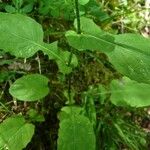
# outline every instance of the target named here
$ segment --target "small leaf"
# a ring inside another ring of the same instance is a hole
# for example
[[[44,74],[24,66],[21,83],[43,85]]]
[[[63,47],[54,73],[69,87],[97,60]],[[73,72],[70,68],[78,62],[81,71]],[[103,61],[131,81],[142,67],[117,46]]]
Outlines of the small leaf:
[[[79,0],[79,4],[84,5],[88,3],[90,1],[88,0]]]
[[[21,116],[14,116],[16,117],[11,117],[7,119],[2,123],[0,125],[0,149],[3,150],[7,149],[10,150],[21,150],[27,146],[27,145],[30,141],[34,133],[34,125],[30,124],[31,123],[26,123],[23,117]]]
[[[38,111],[34,109],[30,109],[27,113],[29,115],[29,119],[32,121],[38,122],[42,122],[46,120],[45,119],[43,115],[41,113],[40,115]]]
[[[15,73],[8,71],[0,71],[0,83],[2,83],[2,82],[10,80],[13,76],[14,78]]]
[[[20,10],[24,13],[28,13],[32,11],[33,9],[33,3],[30,3],[26,5]]]
[[[19,100],[26,101],[34,101],[39,100],[43,98],[49,93],[49,89],[47,83],[48,85],[48,78],[45,77],[45,76],[38,74],[30,74],[32,75],[27,75],[20,78],[15,81],[11,86],[9,90],[9,91],[11,95]]]
[[[10,5],[6,5],[5,10],[7,11],[5,12],[11,13],[15,13],[17,11],[14,7]]]
[[[128,79],[130,78],[124,77],[121,81],[119,80],[113,80],[111,84],[111,102],[116,105],[119,106],[124,106],[139,107],[150,106],[150,86],[149,84],[139,83],[135,81]]]

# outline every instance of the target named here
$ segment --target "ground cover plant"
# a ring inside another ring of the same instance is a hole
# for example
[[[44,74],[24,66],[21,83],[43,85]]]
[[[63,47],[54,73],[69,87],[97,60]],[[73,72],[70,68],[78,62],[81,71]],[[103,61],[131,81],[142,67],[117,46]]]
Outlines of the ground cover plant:
[[[110,150],[126,149],[133,150],[145,150],[149,149],[149,139],[147,126],[144,121],[144,119],[148,120],[147,110],[150,104],[150,43],[149,34],[144,31],[149,27],[149,22],[141,14],[147,14],[148,9],[143,1],[117,1],[75,0],[15,0],[9,1],[0,1],[0,123],[0,149],[5,150],[29,150],[33,149],[40,150]]]

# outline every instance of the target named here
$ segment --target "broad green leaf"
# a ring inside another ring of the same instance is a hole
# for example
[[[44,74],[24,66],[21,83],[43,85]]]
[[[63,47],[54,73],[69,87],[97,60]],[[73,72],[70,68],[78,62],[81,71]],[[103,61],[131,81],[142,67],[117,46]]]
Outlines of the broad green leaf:
[[[150,50],[149,52],[150,46],[150,39],[147,39],[137,34],[132,34],[112,35],[107,33],[97,34],[94,31],[94,26],[92,22],[85,19],[81,18],[81,25],[82,27],[83,33],[79,34],[73,31],[68,31],[66,34],[67,39],[70,45],[79,50],[88,50],[86,49],[93,50],[99,50],[105,53],[106,53],[109,58],[110,61],[119,72],[127,76],[133,80],[135,80],[139,82],[148,83],[150,84],[150,78],[149,80],[150,74],[150,67],[149,63],[150,57]],[[87,26],[85,22],[87,22],[87,23],[89,27],[87,31]],[[99,33],[102,31],[100,30],[99,29]]]
[[[41,45],[43,41],[43,33],[41,25],[32,19],[23,15],[18,14],[14,14],[0,13],[0,36],[1,34],[0,43],[0,49],[2,49],[6,51],[7,52],[9,52],[17,57],[27,58],[33,56],[37,51],[41,49]]]
[[[0,149],[3,150],[7,150],[5,149],[12,150],[21,150],[27,146],[27,145],[30,141],[34,133],[34,125],[29,123],[25,122],[25,119],[21,116],[17,116],[15,117],[11,117],[7,119],[2,123],[0,125]]]
[[[128,79],[130,78],[125,77],[121,80],[113,80],[111,84],[111,102],[116,105],[119,106],[124,106],[139,107],[150,106],[150,85],[148,84],[143,83],[139,83],[135,81]]]
[[[68,31],[66,34],[67,39],[69,44],[75,48],[81,51],[88,50],[86,49],[93,50],[101,50],[102,52],[106,52],[106,51],[110,52],[110,51],[114,50],[115,46],[113,43],[114,39],[114,37],[109,34],[104,34],[97,36],[91,35],[93,34],[88,34],[84,33],[78,34],[74,31]]]
[[[16,56],[16,57],[27,58],[32,56],[39,50],[43,51],[46,55],[48,55],[50,59],[55,59],[60,62],[58,63],[60,64],[67,69],[66,60],[65,60],[63,55],[61,55],[58,51],[57,42],[52,42],[54,43],[48,44],[43,42],[43,31],[41,25],[39,24],[34,20],[24,15],[18,14],[14,14],[2,13],[1,11],[0,16],[0,37],[1,35],[0,42],[0,48],[9,53]],[[60,68],[60,71],[64,71],[64,69]],[[70,70],[72,69],[70,68],[69,68]]]
[[[84,5],[88,3],[90,1],[88,0],[79,0],[79,4]]]
[[[148,83],[150,83],[150,44],[150,40],[143,37],[139,35],[131,34],[124,34],[120,35],[116,35],[115,37],[115,40],[116,46],[113,52],[107,53],[108,56],[110,61],[115,67],[118,71],[127,76],[133,80],[135,80],[139,82]]]
[[[90,122],[88,118],[82,115],[80,115],[76,113],[73,112],[75,111],[71,111],[70,115],[68,115],[68,117],[60,121],[59,135],[58,142],[58,150],[95,150],[95,143],[96,145],[95,137],[92,124]]]
[[[26,101],[34,101],[39,100],[43,98],[49,93],[48,82],[48,78],[45,77],[45,76],[38,74],[33,74],[29,75],[26,75],[16,80],[11,86],[9,90],[9,91],[11,95],[19,100]]]

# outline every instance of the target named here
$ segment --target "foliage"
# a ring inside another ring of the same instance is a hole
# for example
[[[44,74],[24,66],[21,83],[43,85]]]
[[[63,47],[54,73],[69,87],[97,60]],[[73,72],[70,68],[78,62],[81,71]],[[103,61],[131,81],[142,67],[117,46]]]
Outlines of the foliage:
[[[149,43],[149,39],[147,39],[141,36],[134,34],[129,34],[113,35],[103,32],[101,34],[101,30],[95,25],[90,21],[86,21],[88,20],[84,18],[81,18],[81,22],[83,30],[83,34],[79,35],[77,34],[73,31],[68,31],[66,34],[67,39],[70,45],[80,50],[88,50],[86,49],[95,50],[99,50],[107,54],[109,58],[110,61],[119,72],[129,77],[134,80],[138,80],[136,81],[141,82],[149,83],[149,73],[150,71],[148,63],[149,61],[148,56],[149,58],[149,52],[148,50],[150,46]],[[82,25],[82,21],[83,19],[83,23]],[[87,26],[89,26],[88,30]],[[89,29],[92,28],[91,30]],[[123,57],[124,59],[121,58]],[[138,76],[136,75],[139,74]]]
[[[46,96],[49,92],[49,89],[47,85],[48,83],[48,79],[46,77],[39,74],[34,74],[30,75],[24,76],[15,81],[11,86],[9,90],[9,91],[11,95],[19,100],[28,101],[32,101],[39,100]]]
[[[147,145],[146,140],[146,134],[140,127],[140,122],[132,117],[132,113],[143,118],[142,108],[150,106],[149,87],[150,81],[149,77],[150,73],[149,59],[150,55],[150,40],[137,33],[137,29],[132,33],[126,33],[128,24],[125,19],[135,12],[130,12],[127,6],[134,3],[130,1],[107,1],[109,2],[90,0],[67,0],[63,1],[45,0],[38,1],[20,0],[13,0],[0,6],[0,50],[0,93],[0,116],[1,120],[0,129],[0,148],[13,150],[30,149],[39,149],[78,150],[99,150],[122,149],[124,148],[136,150],[146,149]],[[111,22],[120,20],[116,27],[112,27]],[[130,22],[131,29],[134,25]]]
[[[95,150],[95,137],[93,128],[91,123],[88,118],[78,112],[78,108],[79,110],[80,108],[73,107],[67,108],[68,107],[62,109],[64,110],[60,113],[64,113],[65,114],[60,114],[60,125],[58,143],[58,150],[67,150],[72,149],[76,150],[80,149]],[[66,144],[67,143],[69,144]]]
[[[31,139],[33,134],[34,134],[34,125],[30,124],[31,123],[26,123],[24,118],[21,116],[14,116],[16,117],[11,117],[5,120],[0,126],[0,134],[1,132],[0,139],[0,148],[2,149],[6,149],[15,150],[13,149],[19,150],[24,148],[29,143]]]
[[[111,86],[111,90],[110,92],[112,93],[111,97],[111,101],[116,105],[124,105],[122,106],[128,105],[132,107],[139,107],[148,106],[149,104],[149,84],[140,83],[136,82],[124,77],[121,81],[115,81],[117,80],[112,81]]]

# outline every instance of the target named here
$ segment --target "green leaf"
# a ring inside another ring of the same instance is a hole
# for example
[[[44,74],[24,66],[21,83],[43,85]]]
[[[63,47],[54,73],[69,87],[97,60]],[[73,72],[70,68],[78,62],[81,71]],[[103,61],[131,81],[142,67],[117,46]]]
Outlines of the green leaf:
[[[84,5],[88,3],[90,1],[88,0],[79,0],[79,4]]]
[[[11,13],[15,13],[17,11],[14,7],[10,5],[6,5],[5,10],[7,11],[5,12]]]
[[[38,112],[38,111],[34,109],[30,109],[27,113],[29,117],[29,119],[35,122],[41,122],[45,121],[45,119],[43,115]]]
[[[21,150],[27,146],[27,145],[30,141],[34,133],[34,125],[30,124],[31,123],[26,123],[24,118],[21,116],[17,116],[15,117],[11,117],[7,119],[2,123],[0,125],[0,149],[3,150],[7,149],[10,150]]]
[[[34,101],[39,100],[43,98],[49,93],[49,89],[47,83],[48,85],[48,78],[45,77],[45,76],[38,74],[30,74],[32,75],[27,75],[20,78],[15,81],[11,86],[9,90],[9,91],[11,95],[19,100],[26,101]]]
[[[28,13],[32,11],[33,9],[33,3],[30,3],[26,5],[21,9],[22,14],[23,13]]]
[[[17,57],[27,58],[33,56],[37,51],[41,49],[41,45],[43,41],[43,33],[41,25],[32,19],[23,15],[18,14],[14,14],[0,13],[0,36],[1,34],[0,43],[0,49],[2,49],[8,52]]]
[[[117,35],[115,36],[115,40],[116,46],[113,52],[107,53],[108,56],[110,61],[115,67],[119,72],[129,77],[130,79],[145,83],[150,83],[150,64],[149,66],[150,58],[150,50],[149,52],[150,46],[150,40],[143,37],[139,35],[133,34],[123,34],[121,35]]]
[[[82,31],[82,33],[90,34],[99,36],[103,34],[105,32],[101,30],[99,26],[96,25],[93,21],[93,20],[83,17],[79,18],[81,19],[81,23],[80,27]],[[77,30],[77,19],[76,18],[74,22],[74,26]]]
[[[84,33],[78,34],[73,31],[68,31],[66,34],[67,39],[69,44],[75,48],[79,50],[88,50],[86,49],[93,50],[99,50],[105,53],[106,53],[109,58],[110,61],[119,72],[127,76],[133,80],[135,80],[139,82],[148,83],[150,84],[150,78],[149,80],[150,74],[150,67],[149,63],[150,57],[150,50],[149,52],[150,46],[150,39],[147,39],[137,34],[131,34],[113,35],[106,33],[102,32],[103,33],[99,34],[101,31],[100,28],[98,33],[97,29],[98,30],[97,24],[93,25],[93,23],[87,19],[81,18],[81,25],[83,32]],[[87,30],[87,26],[85,22],[87,22],[87,23],[89,27]],[[95,32],[94,31],[94,25],[96,29],[97,28]]]
[[[81,17],[81,27],[82,33],[80,34],[75,33],[77,32],[71,31],[66,32],[66,37],[70,45],[77,49],[82,51],[85,50],[89,49],[92,50],[100,50],[105,52],[107,51],[109,52],[115,48],[115,47],[114,43],[113,45],[114,39],[113,35],[106,33],[99,28],[92,20],[84,17]],[[77,29],[77,22],[75,19],[74,25]]]
[[[111,51],[115,48],[115,45],[113,43],[115,39],[114,39],[113,35],[107,33],[103,31],[90,19],[83,17],[81,17],[81,27],[82,33],[80,34],[75,33],[77,32],[71,31],[66,32],[66,37],[69,44],[75,48],[81,51],[89,49],[92,50],[101,50],[102,52]],[[77,22],[75,19],[74,25],[77,29]]]
[[[61,119],[59,131],[58,146],[58,150],[95,150],[95,146],[96,142],[95,141],[95,137],[92,124],[90,122],[88,118],[82,115],[80,115],[76,113],[73,112],[75,111],[71,111],[70,115],[66,118],[62,120]]]
[[[70,64],[70,66],[68,66],[68,64],[70,57],[70,52],[66,51],[65,51],[58,49],[57,44],[59,42],[54,42],[50,44],[43,43],[45,44],[43,45],[52,51],[50,51],[45,49],[45,50],[42,51],[45,52],[49,57],[49,59],[55,59],[57,63],[60,73],[61,72],[65,74],[67,74],[71,72],[72,70],[72,68],[77,67],[78,63],[77,57],[73,54],[72,57]],[[53,55],[51,54],[52,52],[53,54]],[[58,58],[59,56],[59,60]]]
[[[8,60],[10,59],[7,60],[6,58],[5,60],[1,60],[0,62],[0,66],[7,65],[9,65],[13,63],[13,60]]]
[[[61,61],[62,63],[62,58],[61,57],[63,56],[60,56],[58,50],[58,45],[57,47],[58,42],[56,41],[50,44],[44,43],[43,42],[43,47],[45,47],[43,50],[44,54],[48,55],[49,59],[57,59]]]
[[[18,14],[14,14],[0,13],[0,36],[1,34],[0,43],[0,49],[2,49],[7,52],[8,52],[17,57],[26,58],[33,56],[38,50],[42,50],[45,54],[49,56],[50,59],[54,59],[61,64],[60,71],[64,71],[63,73],[70,72],[71,70],[72,69],[68,67],[66,63],[66,59],[58,50],[57,42],[52,42],[54,43],[48,44],[43,42],[43,31],[41,25],[39,24],[34,20],[26,16]],[[69,69],[69,71],[65,71],[68,69]],[[64,68],[66,68],[67,69],[65,70]]]
[[[63,64],[60,60],[56,60],[56,61],[60,72],[66,73],[64,74],[69,74],[72,70],[72,68],[77,67],[78,63],[78,61],[76,55],[72,54],[72,58],[70,64],[70,66],[68,66],[69,61],[71,53],[70,55],[70,52],[66,51],[61,51],[59,52],[60,56],[64,56],[62,58],[65,63],[66,61],[66,64]]]
[[[56,59],[60,61],[64,66],[66,63],[63,58],[63,56],[58,53],[57,42],[54,42],[50,44],[47,44],[43,42],[43,31],[41,25],[39,24],[34,20],[24,15],[18,14],[14,14],[0,13],[0,33],[1,37],[0,40],[0,49],[2,49],[7,52],[8,52],[17,57],[26,58],[33,56],[38,50],[42,50],[44,53],[48,55],[50,59]]]
[[[130,78],[125,77],[121,80],[113,80],[111,84],[111,102],[116,105],[119,106],[124,106],[139,107],[150,106],[150,85],[148,84],[143,83],[139,83],[135,81],[128,79]]]
[[[69,44],[73,47],[79,50],[79,51],[83,51],[88,49],[91,50],[101,50],[102,52],[106,52],[106,51],[110,52],[110,51],[114,50],[115,46],[113,43],[114,39],[112,35],[106,34],[102,34],[102,35],[100,34],[99,36],[95,36],[91,34],[88,34],[84,33],[78,34],[74,31],[68,31],[66,34],[67,39]]]
[[[0,83],[5,82],[9,80],[13,77],[14,77],[14,73],[9,71],[0,71]]]
[[[68,118],[71,114],[72,112],[74,115],[78,115],[82,114],[83,110],[83,108],[82,107],[74,106],[76,105],[69,107],[71,106],[64,106],[61,110],[61,111],[58,116],[58,118],[61,122],[63,119],[68,119]]]

